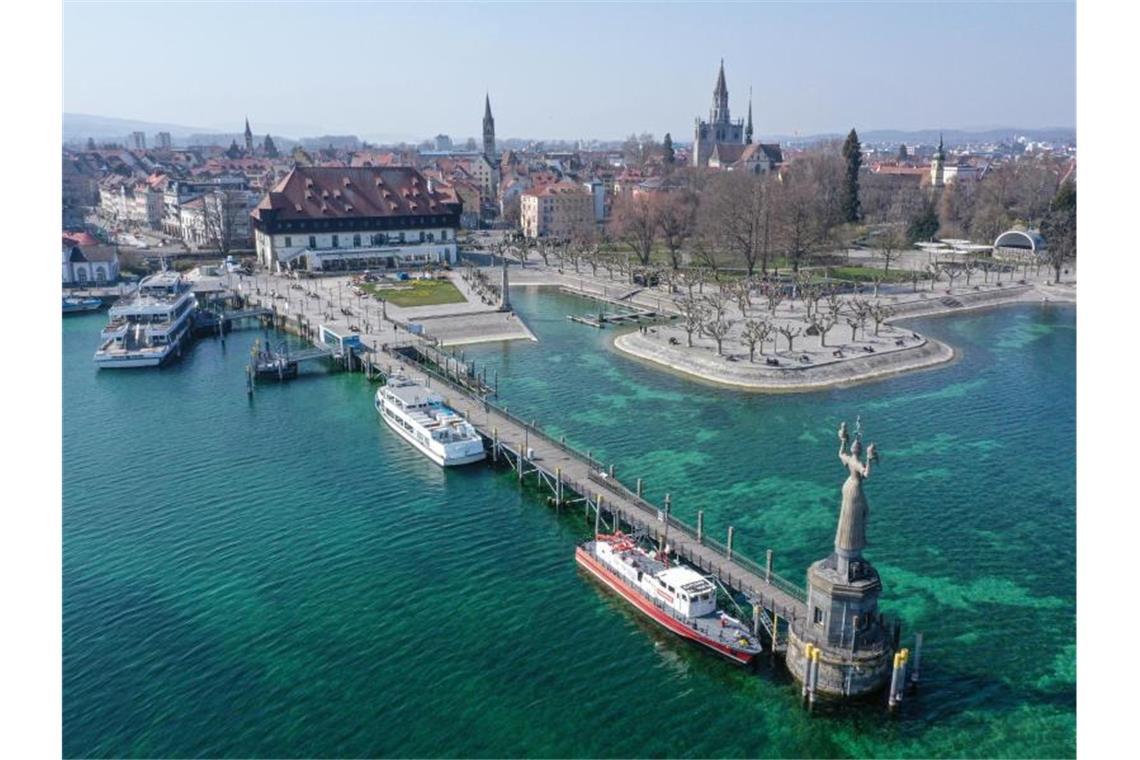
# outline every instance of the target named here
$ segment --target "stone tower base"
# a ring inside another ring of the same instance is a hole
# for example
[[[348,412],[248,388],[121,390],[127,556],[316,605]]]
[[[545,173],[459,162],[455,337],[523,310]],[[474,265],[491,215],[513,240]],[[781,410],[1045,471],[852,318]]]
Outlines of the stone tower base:
[[[825,647],[821,649],[817,687],[817,693],[827,696],[842,697],[870,694],[886,686],[890,678],[894,652],[888,645],[877,649],[852,652]],[[786,666],[796,680],[802,683],[805,677],[805,642],[793,631],[789,629],[788,644],[785,656]]]

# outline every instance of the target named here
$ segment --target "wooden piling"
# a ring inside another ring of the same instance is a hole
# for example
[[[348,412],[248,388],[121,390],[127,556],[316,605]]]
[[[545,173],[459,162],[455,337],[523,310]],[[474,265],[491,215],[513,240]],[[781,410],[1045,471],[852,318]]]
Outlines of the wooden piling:
[[[728,527],[727,544],[727,552],[726,556],[729,561],[731,561],[733,552],[734,530],[734,527],[730,526]]]
[[[703,543],[703,510],[698,510],[697,517],[697,540],[698,544]]]
[[[643,483],[642,478],[636,478],[636,494],[638,498],[642,498],[643,494]]]
[[[766,552],[766,575],[765,580],[769,583],[771,582],[773,559],[773,550],[769,548]]]

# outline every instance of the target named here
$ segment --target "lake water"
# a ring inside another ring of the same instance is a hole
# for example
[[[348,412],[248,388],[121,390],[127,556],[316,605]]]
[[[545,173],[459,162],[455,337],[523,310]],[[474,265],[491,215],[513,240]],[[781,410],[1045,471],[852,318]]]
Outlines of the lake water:
[[[261,385],[252,403],[246,398],[243,371],[256,331],[201,341],[178,364],[156,371],[97,371],[91,360],[105,314],[66,318],[63,354],[63,725],[66,756],[1073,756],[1076,724],[1075,308],[1025,305],[908,323],[960,350],[955,363],[873,384],[800,395],[756,395],[695,383],[628,359],[608,346],[612,333],[570,323],[565,315],[597,310],[589,301],[537,288],[514,288],[511,300],[541,341],[468,347],[464,354],[499,375],[502,402],[634,479],[642,476],[651,500],[671,492],[675,514],[690,521],[703,508],[708,534],[721,538],[733,524],[738,550],[760,560],[773,547],[777,572],[796,578],[831,549],[844,471],[836,457],[838,423],[858,417],[883,458],[865,487],[871,510],[868,554],[883,578],[882,609],[904,620],[904,644],[924,630],[921,690],[892,717],[881,699],[806,712],[780,663],[745,672],[655,628],[576,569],[572,550],[593,529],[576,510],[555,514],[533,488],[485,465],[443,472],[379,423],[365,378],[311,367],[292,383]]]

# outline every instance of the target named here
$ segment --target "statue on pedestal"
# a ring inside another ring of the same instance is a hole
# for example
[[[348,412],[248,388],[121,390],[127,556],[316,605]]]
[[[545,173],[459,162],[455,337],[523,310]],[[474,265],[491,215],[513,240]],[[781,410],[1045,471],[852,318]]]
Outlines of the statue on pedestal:
[[[839,559],[839,571],[846,576],[849,562],[860,558],[866,545],[866,527],[869,510],[863,491],[863,481],[871,474],[871,464],[878,461],[877,451],[873,443],[868,446],[865,462],[860,459],[862,453],[861,434],[857,432],[848,452],[849,437],[845,421],[840,425],[838,433],[840,444],[838,455],[840,460],[848,470],[848,477],[842,486],[842,501],[835,540],[835,551]]]

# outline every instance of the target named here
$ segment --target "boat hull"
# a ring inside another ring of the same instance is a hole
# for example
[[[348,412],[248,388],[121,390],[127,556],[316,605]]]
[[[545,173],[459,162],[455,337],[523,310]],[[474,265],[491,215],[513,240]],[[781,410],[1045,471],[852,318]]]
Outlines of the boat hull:
[[[397,424],[385,414],[380,413],[380,417],[390,429],[394,431],[415,448],[438,465],[444,467],[459,466],[474,463],[485,460],[486,452],[482,450],[475,454],[459,457],[445,457],[439,453],[424,446],[410,433]]]
[[[742,652],[690,628],[683,623],[660,610],[639,594],[629,589],[624,581],[610,571],[599,561],[581,547],[576,547],[576,561],[580,566],[644,614],[663,627],[680,636],[702,645],[733,662],[742,665],[749,665],[755,657],[756,653]]]

